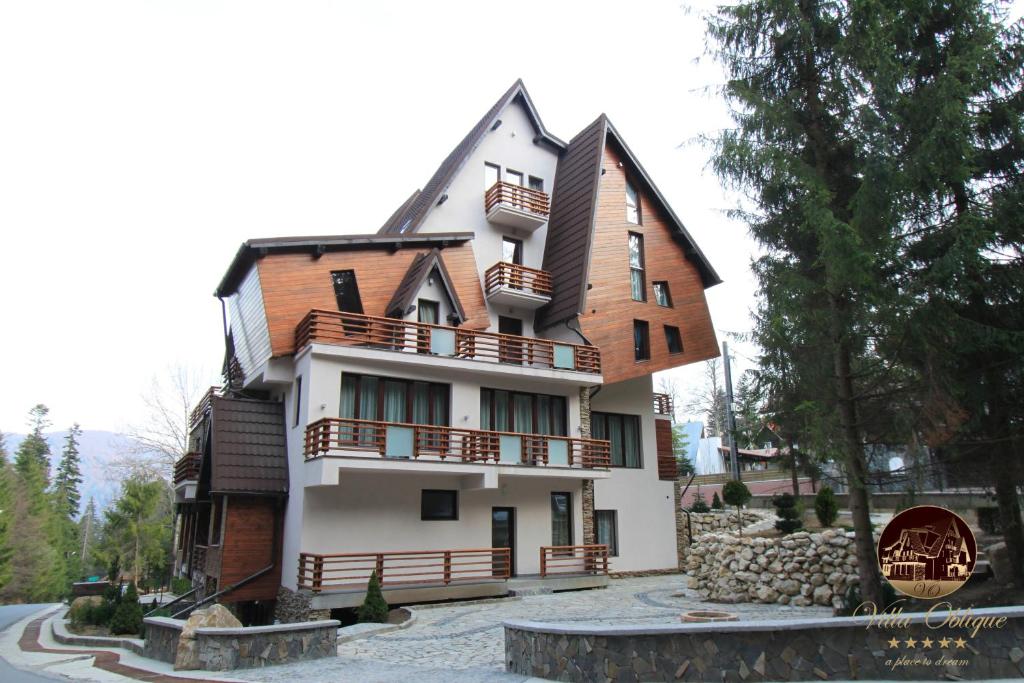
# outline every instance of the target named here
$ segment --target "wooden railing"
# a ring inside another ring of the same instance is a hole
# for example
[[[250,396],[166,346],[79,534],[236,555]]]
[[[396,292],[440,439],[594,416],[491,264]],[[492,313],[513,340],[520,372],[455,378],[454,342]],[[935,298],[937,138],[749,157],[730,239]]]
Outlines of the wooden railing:
[[[500,181],[489,188],[485,194],[485,210],[488,214],[496,205],[502,204],[509,205],[515,208],[542,216],[546,218],[549,214],[550,207],[549,198],[545,192]]]
[[[341,418],[323,418],[306,427],[304,452],[307,459],[324,456],[340,450],[368,450],[383,457],[444,460],[473,463],[594,468],[608,468],[610,464],[610,441],[548,435],[527,434],[427,425]]]
[[[489,295],[500,288],[505,287],[534,295],[550,297],[552,293],[551,275],[546,271],[530,268],[522,265],[502,261],[491,266],[485,273],[485,293]]]
[[[198,480],[201,462],[201,454],[197,453],[189,453],[184,455],[176,461],[174,468],[173,480],[174,486],[186,481],[194,481]]]
[[[595,545],[545,546],[540,547],[540,573],[542,577],[554,574],[608,574],[609,547],[604,544]]]
[[[383,586],[430,584],[448,584],[468,581],[505,580],[510,577],[510,548],[478,548],[366,553],[322,554],[300,553],[298,572],[298,587],[314,591],[359,589],[366,587],[371,573],[375,572]]]
[[[674,407],[672,398],[669,394],[661,393],[653,393],[653,401],[654,411],[656,414],[667,415],[674,415]]]
[[[211,406],[213,397],[219,394],[221,387],[217,386],[211,386],[204,394],[196,406],[192,411],[190,415],[189,425],[189,429],[194,428],[201,420]]]
[[[368,347],[392,351],[429,353],[467,359],[552,369],[566,369],[589,373],[601,373],[600,354],[597,347],[559,342],[549,340],[407,321],[397,319],[318,309],[314,309],[307,314],[296,328],[296,349],[301,349],[311,343]]]

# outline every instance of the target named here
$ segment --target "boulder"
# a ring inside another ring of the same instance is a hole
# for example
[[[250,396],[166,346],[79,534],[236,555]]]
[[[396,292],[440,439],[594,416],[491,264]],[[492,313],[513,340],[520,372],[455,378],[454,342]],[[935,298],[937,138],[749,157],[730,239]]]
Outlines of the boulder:
[[[208,608],[196,610],[191,614],[183,627],[178,643],[174,666],[174,670],[195,670],[200,668],[197,643],[195,633],[198,628],[214,627],[225,628],[239,628],[243,625],[231,612],[221,605],[215,604]]]
[[[827,606],[831,604],[833,595],[833,592],[830,586],[822,585],[814,589],[813,594],[813,600],[815,604]]]

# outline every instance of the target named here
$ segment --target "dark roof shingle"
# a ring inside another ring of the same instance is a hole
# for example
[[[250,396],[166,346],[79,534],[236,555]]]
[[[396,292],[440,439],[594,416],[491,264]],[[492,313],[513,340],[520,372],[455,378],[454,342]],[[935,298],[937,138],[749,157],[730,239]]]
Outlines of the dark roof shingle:
[[[214,492],[230,492],[269,495],[283,495],[288,493],[288,475],[284,407],[283,403],[236,398],[214,397],[212,404],[212,429],[210,490]]]
[[[424,281],[435,268],[438,270],[443,286],[447,292],[458,321],[453,321],[460,323],[466,321],[466,315],[450,277],[439,249],[435,248],[428,253],[417,254],[397,287],[394,295],[386,308],[385,315],[393,317],[403,317],[411,306]]]

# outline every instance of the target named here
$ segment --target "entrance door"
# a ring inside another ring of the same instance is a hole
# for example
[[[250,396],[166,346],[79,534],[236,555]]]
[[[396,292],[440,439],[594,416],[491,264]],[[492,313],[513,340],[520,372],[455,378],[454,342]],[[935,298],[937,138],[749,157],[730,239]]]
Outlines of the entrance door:
[[[508,557],[507,566],[505,556],[497,554],[493,555],[492,568],[494,576],[504,576],[507,568],[509,576],[515,576],[515,509],[510,507],[493,507],[492,512],[492,548],[509,548],[510,552]]]

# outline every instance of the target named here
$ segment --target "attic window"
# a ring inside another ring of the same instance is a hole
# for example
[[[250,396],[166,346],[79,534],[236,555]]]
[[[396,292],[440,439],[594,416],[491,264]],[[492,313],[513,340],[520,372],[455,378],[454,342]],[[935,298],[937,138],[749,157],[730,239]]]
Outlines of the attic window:
[[[636,189],[627,181],[625,186],[626,196],[626,218],[627,222],[638,225],[641,223],[640,212],[640,201]]]
[[[332,271],[331,276],[339,310],[343,312],[362,314],[363,310],[355,275],[354,270],[343,270],[341,271]]]

